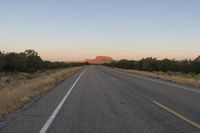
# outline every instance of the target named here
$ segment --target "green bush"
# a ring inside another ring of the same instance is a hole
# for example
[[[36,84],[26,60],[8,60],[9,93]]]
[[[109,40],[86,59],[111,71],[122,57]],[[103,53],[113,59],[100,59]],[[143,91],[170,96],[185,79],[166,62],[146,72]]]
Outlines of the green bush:
[[[13,72],[17,71],[20,72],[27,72],[31,73],[41,69],[53,69],[69,67],[76,66],[85,65],[85,63],[72,63],[70,64],[62,62],[55,62],[47,61],[43,61],[36,51],[32,50],[26,50],[25,52],[17,53],[13,52],[9,53],[6,53],[0,52],[0,71],[4,71]]]
[[[167,71],[176,72],[180,72],[188,74],[189,73],[199,74],[200,72],[200,56],[193,60],[180,60],[180,61],[172,59],[167,59],[159,60],[155,58],[150,57],[141,59],[141,60],[136,61],[134,60],[124,60],[124,59],[119,61],[115,61],[110,63],[104,64],[104,65],[112,67],[115,67],[129,69],[133,69],[147,71],[158,71],[169,72]]]

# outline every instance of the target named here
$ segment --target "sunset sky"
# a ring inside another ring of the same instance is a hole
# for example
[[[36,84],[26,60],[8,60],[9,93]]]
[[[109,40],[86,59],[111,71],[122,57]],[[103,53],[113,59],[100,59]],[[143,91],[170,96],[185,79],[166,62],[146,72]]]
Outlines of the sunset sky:
[[[118,60],[123,58],[130,59],[139,59],[150,56],[160,58],[174,58],[178,59],[189,58],[194,58],[200,55],[200,0],[116,0],[35,0],[0,0],[0,50],[8,52],[20,52],[30,48],[36,50],[43,59],[54,61],[78,61],[83,60],[86,58],[93,58],[97,55],[106,55]]]

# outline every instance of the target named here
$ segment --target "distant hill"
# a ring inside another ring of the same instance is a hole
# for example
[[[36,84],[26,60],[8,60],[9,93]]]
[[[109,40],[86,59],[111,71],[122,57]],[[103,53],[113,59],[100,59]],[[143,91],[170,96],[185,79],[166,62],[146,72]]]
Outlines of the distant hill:
[[[112,59],[112,57],[104,56],[98,56],[94,59],[85,59],[85,62],[87,62],[91,64],[98,64],[109,63],[115,60]]]
[[[85,63],[85,61],[63,61],[66,63]]]

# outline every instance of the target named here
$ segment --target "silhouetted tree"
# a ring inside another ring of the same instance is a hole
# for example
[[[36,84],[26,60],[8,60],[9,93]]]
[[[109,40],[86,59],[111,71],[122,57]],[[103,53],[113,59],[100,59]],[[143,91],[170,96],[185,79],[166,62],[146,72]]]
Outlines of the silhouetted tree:
[[[13,52],[9,53],[6,53],[0,52],[0,71],[11,71],[28,72],[34,72],[38,70],[45,69],[53,69],[69,67],[84,65],[86,64],[84,63],[70,63],[59,62],[43,61],[36,51],[32,50],[26,50],[25,52],[17,53]]]
[[[3,71],[3,69],[6,63],[4,53],[0,51],[0,71]]]
[[[170,71],[174,72],[191,73],[199,74],[200,72],[200,57],[199,55],[196,59],[192,60],[184,60],[178,61],[174,59],[171,60],[169,59],[158,60],[158,59],[150,57],[146,58],[144,58],[138,61],[130,60],[124,60],[116,61],[109,63],[104,64],[104,65],[112,67],[115,67],[129,69],[134,69],[146,71],[161,71],[165,72]]]

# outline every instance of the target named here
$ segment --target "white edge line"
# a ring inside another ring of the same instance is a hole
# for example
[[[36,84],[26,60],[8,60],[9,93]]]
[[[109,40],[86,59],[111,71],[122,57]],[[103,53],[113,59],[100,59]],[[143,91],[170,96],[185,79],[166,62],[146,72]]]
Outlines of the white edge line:
[[[39,133],[46,133],[46,132],[55,118],[61,108],[66,100],[73,89],[74,87],[80,79],[85,72],[87,70],[84,70],[79,76],[76,80],[71,87],[62,100],[51,115],[44,125],[41,129]]]
[[[158,80],[147,77],[144,77],[137,75],[134,74],[134,76],[148,80],[162,84],[164,84],[170,86],[179,88],[184,89],[190,91],[196,92],[200,93],[200,91],[198,90],[192,89],[187,87],[181,86],[183,85],[178,85],[170,83],[167,83],[167,82],[163,80],[164,81],[158,81],[163,79],[160,79]]]
[[[200,93],[200,90],[193,89],[186,87],[185,87],[181,85],[169,83],[167,81],[160,79],[155,79],[148,77],[146,77],[134,74],[130,73],[132,74],[128,73],[125,73],[127,72],[119,71],[127,75],[136,77],[144,79],[155,82],[162,84],[163,84],[174,87],[180,88],[186,90]]]
[[[196,123],[193,121],[185,117],[171,109],[156,101],[152,100],[153,103],[165,110],[179,118],[183,120],[193,126],[199,129],[200,129],[200,125],[197,123]]]

